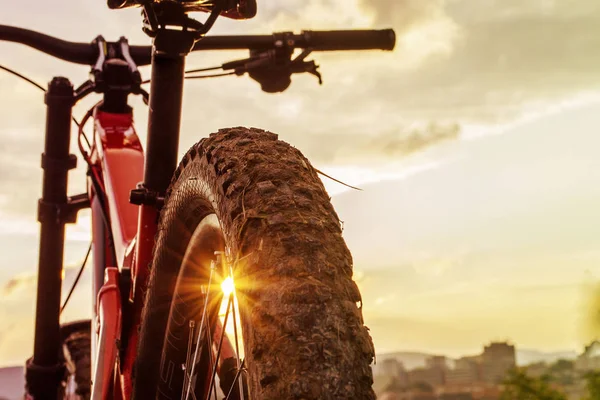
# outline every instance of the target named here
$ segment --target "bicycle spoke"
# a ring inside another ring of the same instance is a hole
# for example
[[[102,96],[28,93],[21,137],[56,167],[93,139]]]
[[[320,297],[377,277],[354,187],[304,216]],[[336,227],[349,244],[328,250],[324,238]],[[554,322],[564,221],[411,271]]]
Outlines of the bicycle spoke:
[[[236,382],[237,382],[242,371],[244,367],[245,359],[246,358],[244,358],[241,363],[236,374],[234,378],[234,381],[225,399],[225,400],[229,400],[231,395],[232,394],[235,387]],[[241,399],[245,398],[243,394],[243,392],[241,392],[240,397],[241,395],[240,400]],[[240,379],[239,382],[243,382]]]
[[[212,340],[212,333],[211,329],[210,324],[207,325],[208,335],[208,342],[209,353],[210,363],[217,362],[213,360],[214,356],[212,350],[213,345]],[[218,398],[216,384],[214,387],[214,392],[215,400]]]
[[[241,369],[240,358],[239,343],[237,327],[237,316],[236,312],[235,301],[237,297],[235,285],[233,285],[233,292],[234,297],[233,308],[233,322],[235,343],[237,364],[239,369],[236,375],[236,380],[238,374]],[[240,399],[244,399],[245,397],[243,393],[243,384],[240,379],[239,385]],[[229,271],[230,275],[233,279],[233,269],[230,264]],[[235,379],[230,390],[231,391],[235,385]]]
[[[222,348],[223,341],[225,336],[225,331],[227,324],[228,319],[231,306],[233,302],[233,293],[234,292],[230,293],[228,303],[224,320],[223,327],[219,343],[219,348],[218,346],[216,361],[213,367],[212,376],[210,381],[209,396],[210,398],[210,391],[212,390],[214,383],[217,370],[217,367],[221,352]]]
[[[186,361],[183,367],[184,373],[184,388],[186,388],[189,380],[192,379],[188,373],[188,368],[190,361],[191,352],[193,344],[195,321],[191,320],[189,323],[190,332],[189,330],[188,348],[187,350]],[[182,400],[184,399],[185,391],[182,391]]]
[[[194,391],[191,392],[192,398],[193,400],[197,400],[197,398]]]
[[[211,263],[211,268],[200,325],[197,329],[194,321],[190,321],[190,339],[186,361],[184,380],[184,389],[181,400],[196,399],[195,387],[198,379],[196,369],[204,346],[209,345],[209,365],[213,365],[209,377],[209,385],[208,390],[204,392],[205,399],[218,398],[216,379],[220,359],[223,352],[223,348],[229,316],[233,312],[233,331],[235,339],[235,359],[238,367],[233,381],[228,391],[227,397],[228,399],[235,390],[239,390],[239,400],[245,399],[243,380],[239,378],[244,368],[244,362],[240,357],[240,340],[241,332],[238,334],[237,307],[235,303],[237,299],[235,284],[228,294],[227,305],[215,355],[212,347],[216,344],[208,314],[208,305],[211,297],[212,283],[218,260]],[[192,350],[193,342],[193,332],[197,332],[196,348]],[[233,282],[233,269],[230,264],[228,279]],[[232,347],[228,339],[227,346]],[[193,361],[190,360],[193,352]]]
[[[215,268],[215,262],[211,260],[211,265],[209,279],[206,293],[201,322],[199,330],[198,335],[197,345],[194,353],[194,357],[191,370],[190,375],[189,381],[185,390],[185,395],[184,399],[187,400],[189,399],[191,388],[191,381],[194,376],[194,371],[198,360],[202,345],[202,341],[205,323],[206,323],[206,313],[209,300],[209,296],[211,289],[211,285],[214,272]],[[195,395],[192,390],[193,396],[195,400]]]

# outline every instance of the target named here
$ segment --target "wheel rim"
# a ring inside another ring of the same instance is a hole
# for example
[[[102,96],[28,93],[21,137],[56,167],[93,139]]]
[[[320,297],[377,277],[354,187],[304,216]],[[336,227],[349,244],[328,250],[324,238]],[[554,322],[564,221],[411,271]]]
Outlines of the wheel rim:
[[[174,292],[184,304],[192,303],[196,309],[192,318],[187,319],[188,329],[187,348],[185,364],[181,366],[184,375],[181,399],[249,399],[248,393],[244,389],[243,380],[244,362],[242,358],[244,351],[238,300],[233,266],[224,247],[223,235],[216,215],[212,214],[207,216],[200,222],[192,235],[181,264],[180,275]],[[232,381],[228,389],[219,387],[217,381]],[[229,360],[227,367],[223,369],[226,360]],[[208,368],[205,364],[208,358]]]

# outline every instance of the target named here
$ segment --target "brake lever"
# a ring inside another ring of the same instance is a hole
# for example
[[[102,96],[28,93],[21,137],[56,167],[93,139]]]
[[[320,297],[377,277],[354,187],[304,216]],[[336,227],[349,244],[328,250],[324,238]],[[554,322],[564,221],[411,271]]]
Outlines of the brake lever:
[[[292,62],[299,62],[303,61],[312,53],[313,49],[311,48],[307,48],[303,50]]]
[[[98,46],[98,57],[90,72],[90,78],[81,85],[75,90],[75,103],[93,92],[102,93],[109,88],[110,83],[105,80],[105,68],[107,63],[114,59],[123,59],[130,76],[129,89],[129,93],[141,95],[145,104],[148,105],[149,99],[149,94],[141,87],[142,79],[137,66],[130,53],[130,48],[126,38],[121,37],[115,45],[107,43],[102,36],[98,36],[91,44]]]
[[[323,84],[322,74],[318,71],[319,67],[314,61],[304,61],[311,54],[312,49],[305,49],[304,51],[292,60],[289,49],[278,51],[280,49],[273,49],[253,54],[248,58],[234,61],[222,64],[222,70],[232,70],[239,76],[249,73],[250,77],[260,83],[263,90],[270,93],[285,91],[291,82],[291,75],[297,73],[303,73],[307,72],[317,77],[320,85]]]
[[[137,66],[130,53],[130,47],[128,41],[125,37],[121,37],[118,42],[120,52],[122,57],[126,61],[131,74],[133,79],[133,86],[131,92],[134,94],[141,95],[145,105],[149,105],[149,93],[141,87],[142,80],[141,75]]]
[[[149,94],[147,91],[140,87],[138,87],[131,93],[135,94],[143,96],[142,97],[142,99],[145,105],[148,105],[149,103]]]
[[[316,64],[315,61],[303,61],[312,53],[313,49],[312,48],[308,48],[303,50],[301,54],[300,54],[291,62],[297,70],[292,71],[295,73],[300,73],[307,72],[317,77],[320,85],[324,84],[323,83],[322,75],[319,71],[319,65]]]
[[[74,104],[96,90],[96,86],[94,82],[91,80],[87,80],[76,89],[75,92]]]
[[[92,68],[90,74],[94,77],[93,81],[96,81],[101,78],[102,73],[104,64],[106,60],[107,50],[107,43],[103,36],[98,36],[91,44],[98,46],[98,57],[95,64]]]
[[[118,42],[119,48],[121,55],[126,62],[133,77],[134,84],[139,86],[142,82],[141,75],[135,62],[132,57],[130,53],[130,49],[128,41],[125,37],[121,37]]]
[[[300,70],[294,71],[292,72],[297,73],[301,73],[306,72],[312,75],[316,76],[319,82],[319,86],[323,84],[322,74],[319,71],[319,67],[314,61],[310,61],[308,62],[304,62],[298,66]]]

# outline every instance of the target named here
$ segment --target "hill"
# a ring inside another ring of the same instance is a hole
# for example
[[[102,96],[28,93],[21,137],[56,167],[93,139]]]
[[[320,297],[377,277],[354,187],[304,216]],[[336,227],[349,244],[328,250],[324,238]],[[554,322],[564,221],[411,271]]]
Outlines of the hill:
[[[24,374],[23,367],[5,367],[0,369],[0,400],[18,400],[22,399],[24,392]]]
[[[560,359],[567,359],[571,360],[577,358],[577,353],[574,351],[545,352],[532,349],[523,349],[521,350],[517,350],[517,364],[521,366],[527,365],[532,363],[541,362],[552,363],[557,361]]]

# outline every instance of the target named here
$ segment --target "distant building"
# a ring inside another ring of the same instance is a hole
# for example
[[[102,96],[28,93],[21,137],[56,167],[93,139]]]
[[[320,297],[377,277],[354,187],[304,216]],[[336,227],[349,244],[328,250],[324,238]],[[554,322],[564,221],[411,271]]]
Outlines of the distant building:
[[[494,384],[499,384],[504,380],[508,371],[516,367],[516,355],[515,346],[504,342],[494,342],[489,345],[484,347],[484,351],[481,357],[481,377],[484,382]]]
[[[576,359],[575,364],[575,369],[583,372],[592,370],[596,370],[600,369],[600,341],[594,341],[587,346],[586,346],[583,353]]]
[[[497,386],[493,386],[495,387],[487,387],[477,394],[475,398],[479,400],[497,400],[500,398],[501,392],[500,388]]]
[[[468,362],[480,364],[481,362],[482,356],[480,353],[479,355],[469,356],[465,356],[459,359],[459,362]]]
[[[453,369],[446,371],[445,382],[449,385],[469,385],[480,381],[480,368],[479,357],[464,357],[455,361],[455,365]]]
[[[409,381],[411,385],[418,383],[426,383],[433,387],[440,386],[444,384],[444,371],[437,367],[431,368],[420,368],[414,369],[408,372],[409,377]]]
[[[398,394],[397,395],[397,399],[400,400],[438,400],[438,398],[434,393],[414,392],[406,392]]]
[[[473,400],[474,398],[472,394],[470,393],[464,392],[466,393],[447,393],[439,395],[438,398],[440,400]]]
[[[404,372],[406,372],[402,363],[398,360],[394,358],[389,358],[379,362],[373,366],[373,375],[399,376]]]
[[[438,355],[434,356],[428,357],[425,361],[427,369],[428,368],[438,368],[442,370],[446,370],[447,368],[447,357],[445,356]]]
[[[525,369],[527,373],[527,375],[535,378],[539,378],[540,377],[548,372],[548,364],[544,362],[539,362],[531,364],[530,364],[525,367]]]
[[[465,399],[480,400],[498,400],[500,395],[499,385],[493,385],[480,382],[475,384],[463,385],[446,385],[438,390],[438,395],[439,399],[450,400],[458,399],[459,400]]]
[[[426,359],[426,367],[430,372],[432,376],[435,376],[435,382],[438,383],[432,386],[437,386],[445,384],[445,377],[448,370],[448,364],[447,357],[437,355],[439,356],[433,356]]]
[[[376,393],[388,389],[397,389],[409,387],[409,376],[402,362],[395,358],[390,358],[377,362],[373,367],[374,389]]]
[[[394,392],[400,400],[498,400],[502,388],[501,384],[510,370],[516,367],[516,353],[515,346],[505,342],[493,342],[485,347],[480,355],[459,358],[450,364],[445,356],[433,356],[425,359],[425,367],[416,368],[407,372],[402,363],[392,360],[388,360],[379,363],[377,371],[388,376],[395,376],[395,382],[406,382],[406,385],[395,386],[400,388],[392,390],[392,386],[381,387]],[[538,365],[531,365],[532,371],[537,371]],[[600,363],[600,342],[598,348],[598,357]]]

